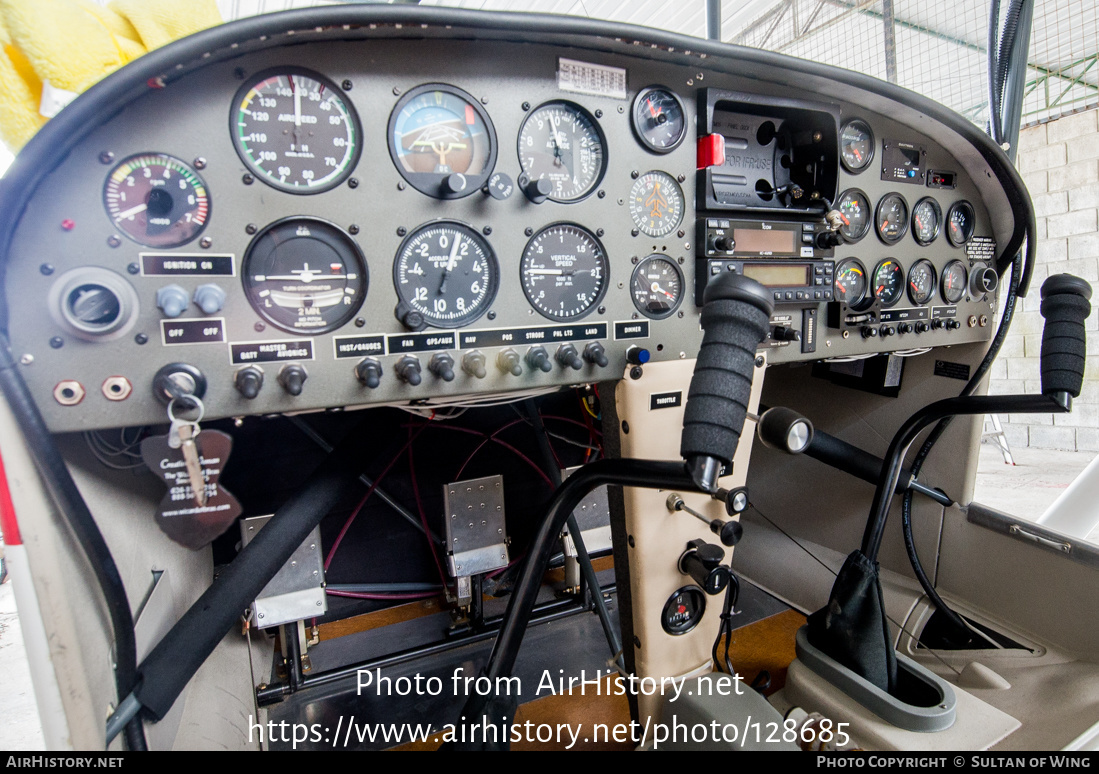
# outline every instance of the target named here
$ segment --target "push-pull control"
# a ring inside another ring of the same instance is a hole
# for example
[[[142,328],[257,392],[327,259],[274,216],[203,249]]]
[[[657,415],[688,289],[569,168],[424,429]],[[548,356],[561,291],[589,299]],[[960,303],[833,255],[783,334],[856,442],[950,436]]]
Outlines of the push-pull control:
[[[680,511],[687,513],[707,524],[712,532],[719,537],[724,545],[732,547],[738,543],[743,534],[743,529],[738,521],[723,521],[719,519],[711,519],[687,506],[680,494],[672,492],[668,497],[666,503],[668,510],[673,512]],[[732,515],[735,511],[727,504],[727,511]]]
[[[680,558],[678,565],[680,572],[691,577],[707,593],[713,595],[722,592],[730,582],[731,570],[721,564],[724,558],[724,550],[716,545],[710,544],[700,539],[687,542],[687,549]]]

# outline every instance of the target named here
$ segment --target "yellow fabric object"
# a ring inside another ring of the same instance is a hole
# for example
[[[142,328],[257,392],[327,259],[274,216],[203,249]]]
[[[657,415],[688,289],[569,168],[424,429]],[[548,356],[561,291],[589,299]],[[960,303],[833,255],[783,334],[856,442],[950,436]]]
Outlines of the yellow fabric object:
[[[68,92],[80,93],[116,69],[162,45],[222,22],[214,0],[115,0],[105,7],[86,0],[0,0],[0,138],[11,151],[17,152],[48,119],[57,106],[69,98]]]

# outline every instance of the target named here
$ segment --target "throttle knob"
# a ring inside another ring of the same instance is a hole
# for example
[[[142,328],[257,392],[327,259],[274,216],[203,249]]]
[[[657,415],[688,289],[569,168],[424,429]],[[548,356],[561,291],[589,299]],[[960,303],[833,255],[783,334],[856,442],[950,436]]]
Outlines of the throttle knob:
[[[1048,278],[1042,286],[1040,311],[1045,320],[1041,350],[1041,370],[1042,392],[1047,395],[1059,392],[1065,392],[1077,398],[1081,391],[1084,372],[1086,347],[1084,321],[1090,316],[1092,288],[1087,281],[1069,274],[1058,274]]]

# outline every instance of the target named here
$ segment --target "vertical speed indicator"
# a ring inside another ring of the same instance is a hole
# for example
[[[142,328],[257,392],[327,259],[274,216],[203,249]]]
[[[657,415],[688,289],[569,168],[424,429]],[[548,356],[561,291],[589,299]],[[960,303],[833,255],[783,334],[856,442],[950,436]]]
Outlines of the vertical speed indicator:
[[[308,194],[326,191],[340,184],[352,173],[361,151],[361,129],[359,120],[350,104],[343,99],[337,86],[319,74],[297,68],[281,68],[260,73],[237,92],[230,117],[231,131],[237,152],[250,171],[269,185],[290,193]]]
[[[609,267],[606,254],[600,242],[590,231],[576,224],[561,223],[546,227],[531,238],[524,251],[521,262],[521,282],[527,298],[537,311],[551,320],[568,321],[583,318],[601,301],[606,291]]]

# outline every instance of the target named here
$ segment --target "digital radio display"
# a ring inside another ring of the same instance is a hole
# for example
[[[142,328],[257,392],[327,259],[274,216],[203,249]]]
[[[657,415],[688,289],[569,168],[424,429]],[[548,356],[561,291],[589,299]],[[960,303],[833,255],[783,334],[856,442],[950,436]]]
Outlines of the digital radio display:
[[[766,230],[747,228],[733,228],[733,234],[736,246],[735,250],[736,254],[755,254],[798,255],[795,246],[795,232],[791,230]]]
[[[742,274],[768,287],[806,286],[811,284],[810,266],[806,264],[754,264],[744,263]]]

